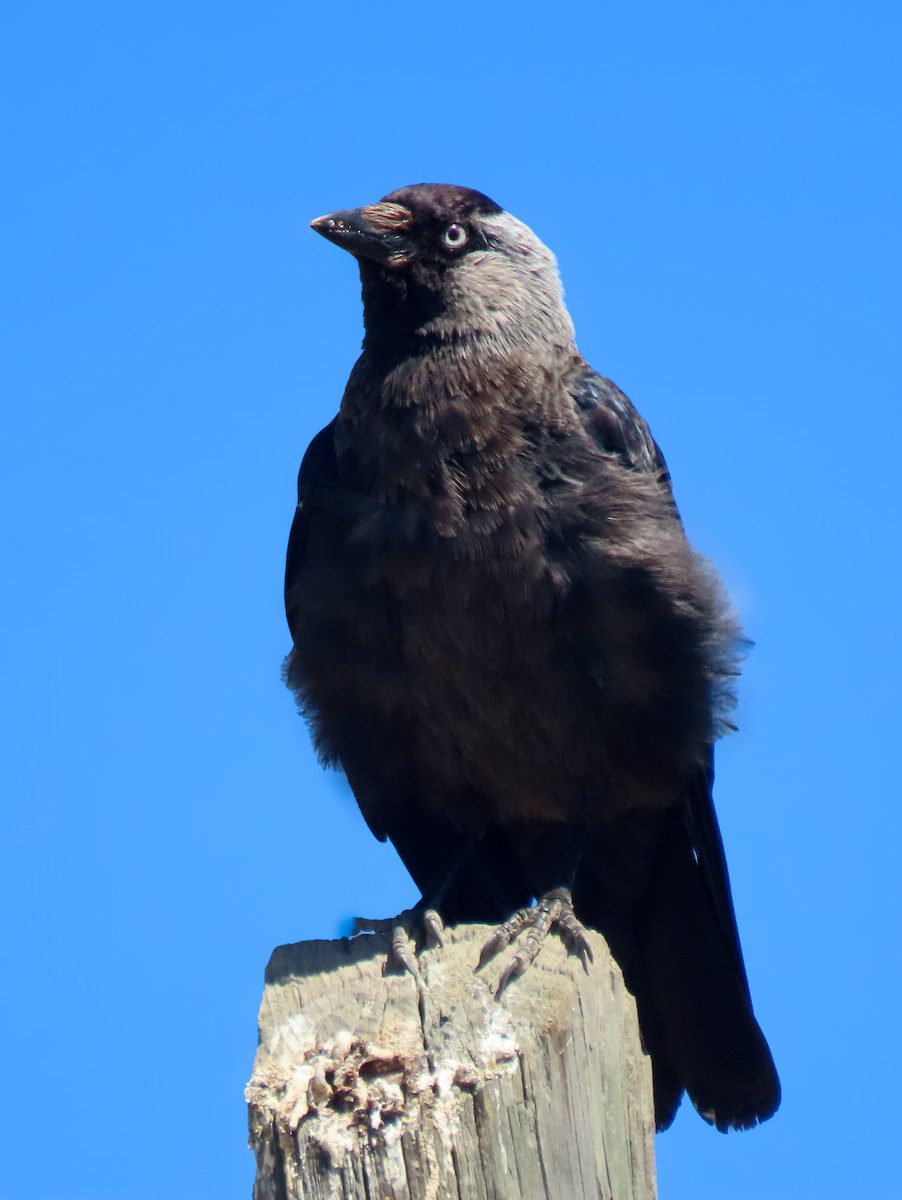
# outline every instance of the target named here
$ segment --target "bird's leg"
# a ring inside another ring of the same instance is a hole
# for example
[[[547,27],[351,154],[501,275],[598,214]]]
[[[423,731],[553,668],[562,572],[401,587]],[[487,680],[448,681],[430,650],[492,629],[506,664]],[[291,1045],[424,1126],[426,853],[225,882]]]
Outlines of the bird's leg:
[[[520,847],[527,864],[531,863],[537,882],[551,871],[564,882],[544,891],[532,907],[518,910],[512,917],[497,928],[482,948],[477,970],[516,939],[523,930],[527,930],[524,941],[502,974],[496,995],[500,996],[509,983],[523,974],[537,957],[546,938],[552,930],[556,931],[571,951],[579,955],[586,970],[593,957],[586,929],[575,915],[571,891],[582,849],[582,837],[567,830],[544,832],[531,847],[521,840]]]
[[[438,911],[422,898],[417,904],[394,917],[373,919],[358,917],[353,919],[351,936],[369,932],[391,934],[393,947],[396,939],[404,932],[409,939],[421,940],[418,934],[422,931],[424,944],[428,947],[444,945],[444,924]]]
[[[455,856],[453,863],[438,882],[433,885],[417,904],[393,918],[372,920],[363,918],[355,918],[352,928],[352,935],[364,932],[377,932],[389,935],[391,947],[389,961],[412,976],[421,994],[425,987],[417,958],[419,946],[430,948],[444,945],[444,924],[438,909],[448,889],[465,862],[472,847],[469,843],[459,855]]]
[[[496,995],[500,996],[510,982],[525,973],[537,956],[545,939],[552,930],[556,930],[570,950],[579,955],[586,969],[593,958],[591,947],[586,930],[574,913],[570,887],[559,887],[546,892],[530,909],[521,909],[508,921],[498,927],[483,947],[477,970],[514,940],[522,930],[528,926],[528,932],[522,945],[501,975]]]
[[[352,927],[352,935],[368,932],[387,934],[390,939],[390,950],[389,961],[413,977],[419,990],[425,986],[417,960],[417,946],[422,943],[427,947],[444,946],[444,927],[440,914],[424,897],[415,905],[392,918],[378,919],[355,918]]]

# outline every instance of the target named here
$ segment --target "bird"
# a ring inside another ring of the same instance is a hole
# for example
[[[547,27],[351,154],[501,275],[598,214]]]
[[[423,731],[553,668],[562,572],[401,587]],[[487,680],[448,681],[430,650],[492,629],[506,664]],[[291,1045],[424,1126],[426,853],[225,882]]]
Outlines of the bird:
[[[527,226],[479,191],[450,184],[418,184],[395,190],[376,203],[319,217],[311,228],[358,260],[365,335],[335,418],[313,439],[303,458],[286,562],[285,603],[293,644],[283,670],[322,763],[343,771],[372,833],[392,843],[421,893],[417,916],[440,938],[441,921],[497,924],[483,960],[526,934],[501,980],[511,985],[554,933],[588,959],[587,927],[602,932],[636,1000],[642,1042],[651,1059],[657,1128],[669,1127],[685,1093],[705,1121],[722,1131],[750,1128],[774,1115],[782,1094],[772,1054],[753,1012],[713,796],[713,745],[730,728],[743,635],[715,570],[688,542],[665,460],[643,418],[619,387],[590,367],[578,350],[554,255]]]

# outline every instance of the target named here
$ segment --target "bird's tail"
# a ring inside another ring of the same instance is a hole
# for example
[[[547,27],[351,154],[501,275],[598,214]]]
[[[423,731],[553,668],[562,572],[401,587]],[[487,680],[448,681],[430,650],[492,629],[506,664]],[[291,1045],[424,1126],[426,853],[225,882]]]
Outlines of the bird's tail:
[[[582,885],[574,900],[581,919],[599,928],[607,937],[637,1003],[642,1037],[653,1064],[657,1126],[662,1130],[672,1122],[684,1090],[702,1117],[722,1131],[750,1128],[772,1116],[780,1102],[780,1084],[768,1044],[754,1016],[734,923],[727,876],[713,880],[721,895],[712,895],[712,881],[683,824],[667,815],[668,828],[655,837],[641,885],[631,899],[610,894],[611,871],[593,872],[591,858],[583,863]]]

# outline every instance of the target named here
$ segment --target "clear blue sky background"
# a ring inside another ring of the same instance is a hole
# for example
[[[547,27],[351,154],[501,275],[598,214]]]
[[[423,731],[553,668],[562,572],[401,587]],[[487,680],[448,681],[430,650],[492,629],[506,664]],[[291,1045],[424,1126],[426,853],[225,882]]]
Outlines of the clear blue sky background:
[[[306,228],[310,218],[424,179],[475,185],[529,223],[558,255],[582,351],[638,403],[666,452],[690,535],[719,565],[756,644],[741,685],[740,733],[721,747],[717,793],[753,994],[784,1079],[781,1113],[758,1132],[720,1137],[686,1109],[657,1145],[662,1200],[899,1198],[896,1115],[899,1074],[899,654],[900,16],[898,5],[761,2],[437,5],[48,2],[7,6],[0,37],[2,150],[3,648],[2,1045],[0,1196],[7,1200],[248,1200],[252,1176],[242,1089],[251,1067],[263,966],[277,943],[333,935],[351,913],[392,913],[415,896],[392,850],[373,841],[341,783],[319,771],[278,670],[289,643],[281,609],[281,569],[302,450],[335,410],[362,334],[355,264]]]

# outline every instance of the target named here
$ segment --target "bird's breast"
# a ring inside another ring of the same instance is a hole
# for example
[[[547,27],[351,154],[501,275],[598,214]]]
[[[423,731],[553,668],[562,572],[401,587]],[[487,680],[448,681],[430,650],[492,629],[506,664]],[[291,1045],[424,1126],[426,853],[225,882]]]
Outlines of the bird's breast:
[[[571,763],[577,775],[598,777],[599,737],[591,715],[598,705],[601,675],[583,660],[565,616],[570,579],[547,549],[540,522],[510,516],[491,527],[446,537],[420,512],[398,506],[391,514],[383,507],[378,517],[361,518],[355,539],[369,548],[366,565],[352,586],[368,589],[373,600],[361,606],[371,615],[380,611],[383,631],[370,633],[395,649],[390,685],[436,787],[424,790],[424,795],[463,791],[483,797],[483,805],[500,819],[522,818],[565,819],[575,802]],[[360,657],[353,665],[357,684],[373,695]]]
[[[703,681],[682,679],[680,665],[671,663],[660,594],[645,575],[631,592],[616,566],[586,575],[598,541],[562,524],[561,509],[550,509],[541,495],[525,495],[524,501],[484,507],[478,522],[464,499],[466,519],[449,529],[440,518],[445,510],[428,497],[409,495],[393,502],[361,490],[345,490],[330,509],[330,535],[323,542],[321,587],[307,586],[310,640],[300,639],[296,659],[306,701],[319,712],[326,742],[333,719],[366,728],[390,711],[392,727],[406,729],[422,777],[421,804],[444,803],[449,794],[477,796],[491,820],[573,819],[591,794],[593,819],[603,819],[631,805],[671,803],[673,782],[698,739],[685,751],[680,712],[693,708],[692,691],[705,703]]]

